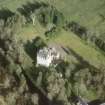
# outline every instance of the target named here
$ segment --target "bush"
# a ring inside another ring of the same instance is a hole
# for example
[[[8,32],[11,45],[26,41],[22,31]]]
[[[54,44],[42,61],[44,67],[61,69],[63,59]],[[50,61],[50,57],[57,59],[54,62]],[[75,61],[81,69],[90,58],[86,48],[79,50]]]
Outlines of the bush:
[[[87,29],[84,27],[73,21],[69,23],[68,22],[65,28],[68,29],[69,29],[76,34],[81,38],[86,39],[86,41],[88,37],[87,34]]]
[[[36,19],[36,16],[41,25],[45,27],[46,25],[47,27],[47,24],[51,23],[57,26],[58,26],[62,27],[64,24],[64,18],[63,14],[58,11],[58,10],[51,6],[47,6],[45,7],[41,7],[32,13],[33,15],[33,17],[34,15]]]

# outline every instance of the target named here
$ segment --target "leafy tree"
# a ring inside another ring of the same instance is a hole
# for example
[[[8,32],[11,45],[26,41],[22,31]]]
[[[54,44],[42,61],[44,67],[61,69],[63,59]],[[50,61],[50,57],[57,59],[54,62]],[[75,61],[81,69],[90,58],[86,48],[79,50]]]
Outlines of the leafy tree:
[[[60,27],[64,25],[64,17],[62,13],[61,13],[56,9],[52,6],[48,5],[49,6],[42,6],[39,8],[33,11],[31,11],[30,18],[32,21],[33,25],[35,25],[35,21],[37,21],[38,20],[44,27],[48,25],[49,24],[53,24],[57,26],[61,26]]]
[[[69,23],[67,23],[67,24],[65,28],[65,29],[69,29],[76,34],[81,38],[85,39],[86,41],[88,36],[87,35],[87,29],[84,27],[73,21]]]
[[[19,23],[18,18],[13,17],[12,19],[12,17],[8,19],[6,23],[4,20],[1,20],[3,21],[1,22],[6,24],[2,24],[2,26],[0,28],[0,34],[1,32],[0,37],[0,57],[1,55],[0,60],[1,61],[0,64],[5,67],[12,67],[14,65],[15,68],[11,68],[11,70],[14,69],[16,69],[17,66],[15,65],[18,65],[22,63],[22,58],[23,58],[22,56],[23,50],[22,44],[19,40],[18,42],[17,35],[18,32],[14,29],[18,26],[20,27]]]

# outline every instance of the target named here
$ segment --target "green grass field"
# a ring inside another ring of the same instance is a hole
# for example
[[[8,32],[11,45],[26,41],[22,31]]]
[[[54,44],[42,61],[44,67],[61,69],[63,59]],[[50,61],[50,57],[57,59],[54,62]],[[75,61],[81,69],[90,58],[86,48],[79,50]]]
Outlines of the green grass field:
[[[23,26],[18,33],[16,37],[17,38],[23,41],[23,46],[21,50],[21,51],[23,54],[22,66],[25,70],[32,69],[33,65],[34,67],[36,63],[36,53],[34,47],[35,47],[32,42],[33,38],[34,39],[38,36],[42,38],[44,40],[46,44],[55,44],[65,47],[63,48],[68,48],[68,47],[78,55],[82,61],[78,60],[78,56],[77,58],[74,53],[74,56],[73,53],[67,54],[64,60],[65,61],[69,61],[71,67],[72,69],[72,64],[75,64],[76,68],[76,69],[81,70],[89,69],[89,71],[93,70],[94,67],[96,71],[97,70],[102,70],[105,68],[105,56],[104,52],[101,51],[90,43],[90,44],[85,43],[85,41],[81,39],[76,35],[72,32],[61,29],[61,32],[57,32],[55,36],[47,39],[44,34],[47,30],[45,26],[44,28],[38,21],[36,21],[36,25],[34,27],[32,24],[28,23]],[[105,38],[104,36],[105,30],[105,24],[104,19],[102,22],[102,17],[100,17],[100,14],[104,15],[105,10],[104,5],[105,5],[105,1],[103,0],[35,0],[38,1],[42,1],[48,3],[55,6],[58,10],[64,14],[65,18],[69,21],[74,21],[78,23],[82,26],[84,26],[90,30],[91,30],[98,33]],[[0,8],[7,8],[14,12],[17,12],[17,8],[22,7],[22,5],[27,3],[27,1],[31,2],[32,0],[0,0]],[[78,85],[80,89],[84,89],[82,94],[90,100],[93,100],[97,98],[96,91],[85,89],[86,87],[83,85]],[[83,69],[82,67],[79,67],[83,65]],[[69,69],[68,69],[69,71],[71,70]],[[87,92],[86,93],[86,94],[83,93]],[[82,73],[84,76],[83,72]],[[28,52],[27,50],[28,48]]]
[[[85,60],[97,68],[99,68],[104,65],[105,60],[105,56],[98,50],[97,50],[91,46],[90,46],[86,44],[79,38],[74,34],[71,32],[67,32],[63,30],[62,30],[56,38],[53,38],[48,41],[45,42],[48,43],[55,43],[60,45],[63,46],[67,47],[67,46],[71,48],[72,49]],[[27,40],[31,40],[30,41],[36,37],[37,36],[39,36],[45,40],[45,38],[43,34],[42,34],[41,33],[41,31],[36,29],[36,28],[31,26],[29,27],[30,26],[23,28],[23,30],[20,37],[21,39],[25,39],[22,41],[27,42]],[[42,32],[43,33],[43,30]]]
[[[54,5],[58,10],[62,12],[67,19],[67,20],[71,21],[75,21],[88,28],[93,30],[97,32],[104,33],[105,27],[104,28],[105,23],[105,19],[102,18],[105,17],[105,1],[103,0],[35,0],[37,1],[41,1],[49,3],[52,5]],[[30,2],[34,0],[7,0],[3,0],[3,1],[1,0],[0,3],[0,7],[3,8],[1,7],[6,7],[12,10],[13,11],[17,11],[15,10],[19,7],[21,7],[21,5],[26,3],[28,1]],[[101,16],[102,14],[103,16],[103,17]]]
[[[104,10],[105,1],[103,0],[38,0],[36,1],[41,1],[49,3],[52,5],[54,5],[58,10],[62,12],[68,21],[75,21],[79,23],[84,26],[85,26],[89,29],[93,30],[97,32],[104,33],[105,31],[105,26],[104,28],[105,23],[100,21],[102,21],[102,19],[100,16],[100,14],[104,15],[105,9]],[[99,68],[103,65],[104,65],[105,60],[105,56],[99,51],[92,47],[83,43],[80,38],[78,38],[75,34],[63,31],[62,32],[62,33],[55,38],[57,39],[53,39],[48,42],[54,43],[55,42],[64,46],[68,46],[72,49],[79,55],[81,56],[87,61],[91,64],[98,68]],[[28,27],[24,27],[20,33],[18,34],[20,34],[19,38],[24,39],[25,43],[27,40],[31,40],[37,36],[40,36],[44,38],[43,35],[44,30],[43,28],[39,28],[40,26],[35,27],[31,26],[26,26]],[[28,0],[6,0],[2,1],[0,0],[0,8],[4,7],[8,8],[13,11],[16,11],[17,8],[22,6],[22,4],[25,4]],[[29,2],[33,1],[34,0],[30,0],[31,1]]]
[[[62,31],[62,34],[61,34],[53,40],[51,40],[50,44],[52,42],[53,43],[57,43],[63,46],[68,46],[72,49],[79,55],[83,57],[83,59],[87,61],[91,64],[98,68],[99,68],[103,65],[104,65],[105,60],[105,56],[103,55],[98,51],[92,47],[88,45],[84,44],[84,42],[79,38],[75,35],[73,33]]]

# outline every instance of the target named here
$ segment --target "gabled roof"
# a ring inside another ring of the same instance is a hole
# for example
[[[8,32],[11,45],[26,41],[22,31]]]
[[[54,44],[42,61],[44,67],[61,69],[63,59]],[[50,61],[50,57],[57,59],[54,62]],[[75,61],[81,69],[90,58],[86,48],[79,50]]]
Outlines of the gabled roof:
[[[47,58],[51,56],[56,56],[57,54],[56,50],[53,48],[47,47],[49,48],[45,47],[44,48],[39,50],[38,55],[38,56],[46,59]]]
[[[49,53],[48,49],[46,48],[39,50],[38,55],[39,56],[46,59],[48,57]]]

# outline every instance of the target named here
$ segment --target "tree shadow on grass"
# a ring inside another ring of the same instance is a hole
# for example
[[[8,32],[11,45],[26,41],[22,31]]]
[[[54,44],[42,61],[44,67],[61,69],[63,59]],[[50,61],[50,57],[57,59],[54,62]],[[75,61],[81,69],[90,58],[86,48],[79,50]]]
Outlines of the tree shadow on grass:
[[[8,18],[13,16],[14,15],[16,14],[14,13],[8,9],[7,8],[3,8],[1,9],[0,10],[0,19],[2,19],[6,21]]]
[[[72,64],[74,65],[75,65],[75,66],[71,73],[72,73],[72,74],[71,78],[73,78],[75,73],[79,71],[79,70],[83,70],[87,68],[92,72],[95,73],[95,71],[99,71],[99,69],[95,67],[95,66],[91,64],[87,61],[83,59],[83,57],[79,55],[72,49],[68,47],[64,48],[65,47],[62,47],[65,52],[69,55],[73,55],[79,62],[78,64],[76,63]],[[63,75],[65,71],[68,67],[70,69],[69,65],[65,65],[65,64],[63,61],[61,64],[60,62],[60,66],[59,64],[56,68],[61,71],[62,69],[63,71]],[[71,80],[72,80],[73,79],[71,79]],[[73,80],[73,82],[74,82],[74,81]]]
[[[34,61],[36,57],[36,49],[33,42],[31,42],[28,40],[26,44],[24,46],[26,52]]]
[[[95,67],[85,60],[80,56],[73,50],[71,48],[67,47],[67,48],[69,52],[68,54],[72,54],[79,62],[79,64],[75,64],[75,68],[74,69],[71,73],[71,78],[70,76],[71,79],[70,80],[73,85],[75,82],[74,78],[73,80],[75,73],[76,73],[81,70],[83,70],[87,68],[90,70],[88,71],[95,73],[95,71],[99,71],[99,69]]]
[[[34,62],[36,62],[36,58],[38,50],[44,47],[45,46],[47,45],[44,43],[44,41],[39,37],[37,37],[31,41],[28,40],[26,44],[25,43],[24,48],[26,52],[31,58]]]
[[[89,68],[94,70],[98,70],[98,68],[97,68],[91,64],[87,61],[85,60],[80,56],[73,50],[71,48],[67,47],[71,54],[73,54],[73,56],[77,58],[77,59],[80,63],[82,68]],[[80,68],[80,65],[76,66]]]
[[[27,2],[27,3],[22,5],[22,7],[17,9],[17,11],[23,15],[27,18],[29,18],[30,14],[37,9],[38,9],[43,6],[44,7],[49,6],[43,2],[39,2],[35,1],[33,2]]]

